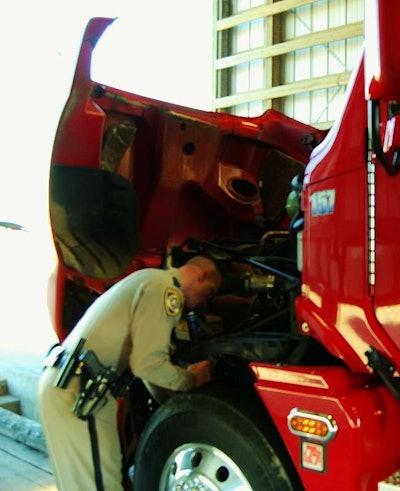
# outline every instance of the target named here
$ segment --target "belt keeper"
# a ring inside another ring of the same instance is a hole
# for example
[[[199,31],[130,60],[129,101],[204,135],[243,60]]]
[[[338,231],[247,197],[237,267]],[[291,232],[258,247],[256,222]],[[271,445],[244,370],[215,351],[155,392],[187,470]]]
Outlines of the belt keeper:
[[[65,352],[65,348],[61,344],[57,343],[50,348],[47,355],[43,361],[43,365],[45,368],[50,367],[58,367],[61,363],[61,361]]]

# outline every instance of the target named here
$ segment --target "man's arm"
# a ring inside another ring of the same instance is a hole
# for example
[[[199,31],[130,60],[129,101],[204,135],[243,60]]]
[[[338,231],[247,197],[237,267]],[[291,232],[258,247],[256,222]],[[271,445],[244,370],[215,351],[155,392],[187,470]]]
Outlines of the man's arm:
[[[181,317],[183,305],[183,298],[181,292],[162,281],[149,283],[144,287],[140,298],[133,313],[131,332],[133,347],[130,359],[131,369],[136,376],[148,381],[154,385],[176,391],[184,391],[201,384],[209,380],[207,362],[193,365],[189,370],[172,364],[170,360],[170,347],[172,330]],[[177,308],[171,308],[172,303]]]

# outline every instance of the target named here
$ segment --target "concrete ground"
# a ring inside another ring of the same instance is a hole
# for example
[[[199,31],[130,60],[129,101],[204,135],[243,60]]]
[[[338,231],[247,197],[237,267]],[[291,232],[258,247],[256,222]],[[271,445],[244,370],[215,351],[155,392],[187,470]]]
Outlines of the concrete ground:
[[[14,439],[0,434],[0,491],[56,491],[56,488],[47,455],[42,452],[34,449],[24,444],[18,442]]]
[[[42,354],[38,354],[23,352],[0,350],[0,380],[6,380],[9,393],[20,400],[21,410],[22,415],[39,423],[39,417],[37,405],[37,388],[39,379],[42,369]]]
[[[6,379],[10,394],[19,400],[22,414],[18,414],[8,409],[0,407],[0,491],[57,491],[47,455],[45,441],[38,415],[36,400],[36,392],[39,375],[41,371],[41,356],[32,354],[0,352],[0,379]]]

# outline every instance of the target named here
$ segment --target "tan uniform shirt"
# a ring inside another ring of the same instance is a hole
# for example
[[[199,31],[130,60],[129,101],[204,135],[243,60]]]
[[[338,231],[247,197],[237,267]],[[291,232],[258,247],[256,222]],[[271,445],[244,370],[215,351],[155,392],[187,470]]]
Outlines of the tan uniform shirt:
[[[183,296],[179,286],[179,274],[177,269],[166,270],[152,269],[145,269],[136,272],[117,283],[100,297],[87,311],[64,343],[68,350],[74,347],[81,337],[86,339],[84,349],[91,349],[105,366],[111,365],[121,371],[130,366],[135,375],[155,385],[172,390],[186,390],[193,386],[194,376],[186,370],[170,363],[170,344],[172,331],[181,318],[183,306]]]

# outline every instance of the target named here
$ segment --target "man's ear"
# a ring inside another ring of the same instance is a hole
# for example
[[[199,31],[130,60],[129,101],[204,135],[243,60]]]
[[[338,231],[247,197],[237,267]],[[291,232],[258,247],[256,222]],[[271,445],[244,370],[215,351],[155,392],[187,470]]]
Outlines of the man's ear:
[[[208,274],[207,270],[203,269],[200,269],[198,278],[201,283],[205,281],[207,278]]]

